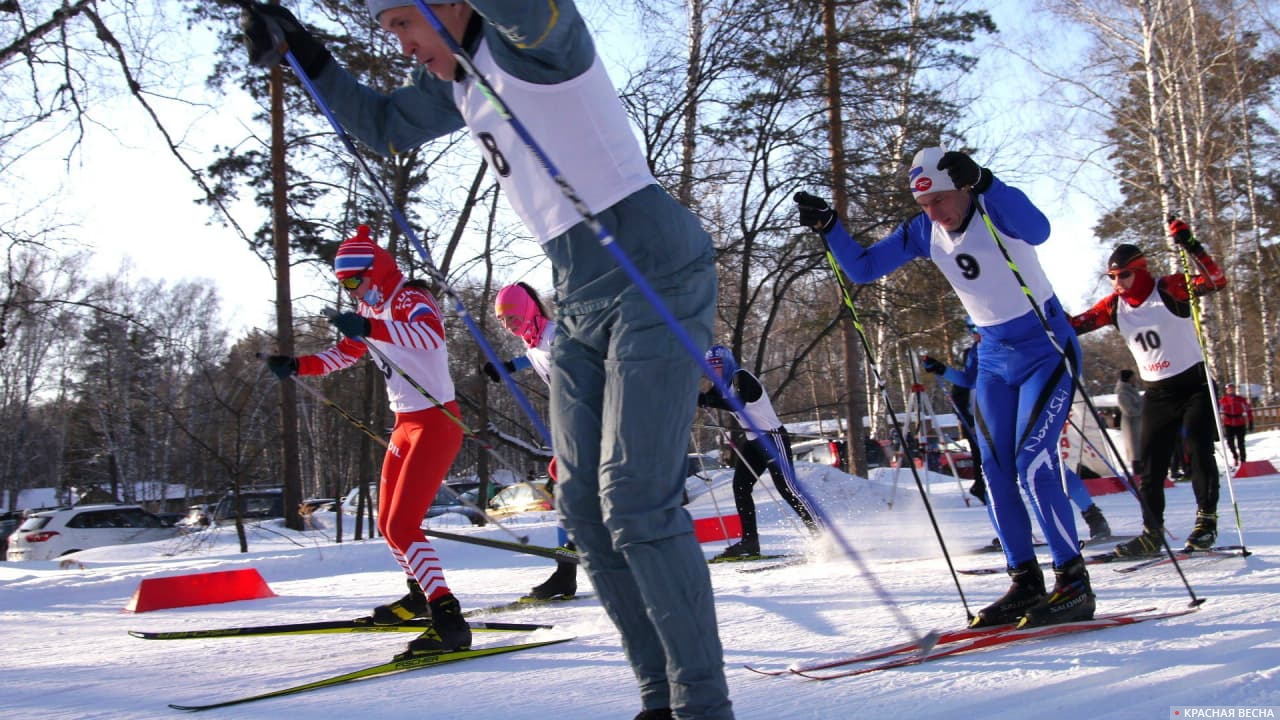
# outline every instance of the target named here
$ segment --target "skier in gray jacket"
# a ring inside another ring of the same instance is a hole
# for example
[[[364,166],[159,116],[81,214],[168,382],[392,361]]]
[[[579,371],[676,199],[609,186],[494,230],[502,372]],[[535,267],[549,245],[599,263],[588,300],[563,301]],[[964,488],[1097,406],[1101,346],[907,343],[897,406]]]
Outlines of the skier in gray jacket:
[[[465,128],[480,148],[509,202],[553,263],[559,333],[552,352],[550,420],[559,474],[558,510],[582,557],[582,565],[623,638],[623,646],[640,685],[643,720],[670,718],[732,719],[708,568],[694,535],[691,517],[682,507],[685,455],[701,369],[578,213],[509,122],[495,108],[415,3],[401,0],[367,0],[371,14],[416,64],[408,85],[386,94],[366,86],[335,62],[327,50],[286,9],[258,3],[241,18],[254,64],[277,64],[284,48],[273,43],[272,25],[347,131],[377,152],[390,155]],[[525,2],[493,0],[447,3],[428,0],[433,12],[615,240],[700,348],[710,346],[717,283],[711,239],[693,215],[656,184],[587,28],[572,0]]]

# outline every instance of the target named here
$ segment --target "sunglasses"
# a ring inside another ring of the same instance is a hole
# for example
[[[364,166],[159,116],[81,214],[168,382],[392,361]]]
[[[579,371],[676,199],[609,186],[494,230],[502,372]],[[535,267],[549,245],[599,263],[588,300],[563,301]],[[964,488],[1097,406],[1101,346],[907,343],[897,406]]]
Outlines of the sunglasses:
[[[1114,281],[1115,279],[1125,280],[1129,278],[1133,275],[1133,271],[1129,270],[1123,270],[1118,272],[1109,272],[1106,274],[1108,278]]]
[[[355,275],[340,279],[341,286],[350,291],[358,289],[363,282],[365,275],[371,267],[371,264]]]

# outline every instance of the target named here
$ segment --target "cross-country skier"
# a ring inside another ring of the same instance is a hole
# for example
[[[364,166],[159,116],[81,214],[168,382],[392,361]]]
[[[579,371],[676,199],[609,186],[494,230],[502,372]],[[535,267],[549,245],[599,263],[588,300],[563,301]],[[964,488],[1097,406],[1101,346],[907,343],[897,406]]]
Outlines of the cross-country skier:
[[[368,226],[360,225],[356,235],[340,244],[334,263],[336,277],[357,304],[357,312],[342,312],[330,320],[345,337],[336,346],[315,354],[296,357],[274,355],[267,358],[267,365],[281,380],[293,375],[324,375],[353,366],[367,351],[370,342],[429,393],[429,398],[385,364],[375,352],[373,360],[385,376],[388,399],[396,418],[382,468],[378,499],[378,527],[405,574],[410,592],[399,600],[374,608],[373,623],[391,626],[424,616],[432,623],[398,658],[469,649],[472,635],[459,604],[446,583],[439,556],[420,526],[462,443],[463,432],[449,369],[443,322],[436,300],[423,282],[406,280],[391,254],[371,240]]]
[[[1196,523],[1186,541],[1187,549],[1207,549],[1216,543],[1220,475],[1212,452],[1217,433],[1203,353],[1191,314],[1192,295],[1203,296],[1224,288],[1228,282],[1224,274],[1184,221],[1170,218],[1169,229],[1175,243],[1186,250],[1200,268],[1190,281],[1180,272],[1157,278],[1150,273],[1144,252],[1133,244],[1119,244],[1108,259],[1107,274],[1115,290],[1082,314],[1069,319],[1080,335],[1113,324],[1133,355],[1146,389],[1143,400],[1139,446],[1143,524],[1143,533],[1114,549],[1118,555],[1135,556],[1161,553],[1164,524],[1164,481],[1172,453],[1181,437],[1189,456],[1188,469],[1197,503]]]
[[[744,409],[740,415],[714,385],[697,396],[697,406],[731,411],[745,432],[746,441],[740,449],[742,457],[736,464],[733,481],[734,498],[742,529],[742,540],[731,545],[714,559],[722,560],[760,556],[760,549],[755,506],[752,491],[760,475],[767,469],[779,493],[811,532],[817,532],[817,525],[811,512],[794,490],[796,477],[789,434],[774,410],[768,395],[754,374],[738,366],[731,350],[723,345],[714,345],[706,352],[706,359],[718,376],[738,397]],[[763,438],[750,430],[753,425],[765,432]],[[781,468],[774,460],[775,455],[785,463]],[[772,445],[773,454],[766,448],[765,443]],[[743,414],[752,422],[744,422]]]
[[[673,336],[672,329],[614,257],[624,252],[698,349],[710,347],[717,290],[713,244],[696,217],[657,184],[587,27],[573,0],[539,2],[426,0],[451,37],[474,59],[475,66],[501,94],[508,114],[495,108],[476,75],[466,70],[414,1],[365,0],[373,18],[416,64],[408,85],[386,93],[358,82],[290,12],[275,4],[257,3],[241,17],[252,60],[263,67],[278,64],[284,49],[273,40],[273,26],[345,130],[380,154],[392,155],[466,128],[490,166],[508,202],[553,263],[558,329],[552,356],[550,423],[559,476],[557,506],[605,611],[618,628],[640,690],[643,720],[671,717],[723,720],[733,717],[709,571],[681,501],[700,365]],[[525,141],[534,138],[586,206],[612,234],[606,246]],[[519,135],[512,117],[528,132]]]
[[[525,283],[519,282],[502,288],[495,297],[495,315],[506,330],[522,340],[526,346],[526,354],[505,361],[505,369],[511,374],[531,367],[549,386],[551,367],[551,349],[556,333],[556,326],[535,290]],[[531,589],[524,599],[532,600],[569,599],[576,595],[577,563],[558,559],[556,569],[547,580]],[[491,362],[487,362],[480,368],[489,380],[496,383],[501,381],[501,376]],[[558,529],[560,544],[570,550],[576,550],[576,546],[570,541],[561,523]],[[554,459],[548,468],[552,484],[557,481]]]
[[[1074,385],[1069,371],[1080,368],[1078,341],[1036,255],[1035,247],[1049,238],[1049,222],[1021,191],[1007,185],[964,153],[931,146],[916,153],[908,175],[910,191],[923,211],[896,228],[888,237],[865,249],[850,237],[827,202],[805,193],[796,194],[800,224],[822,233],[843,270],[855,282],[873,282],[915,258],[931,258],[951,284],[980,333],[975,417],[995,530],[1004,550],[1012,585],[1003,597],[980,611],[971,624],[981,626],[1016,622],[1025,627],[1093,618],[1095,600],[1058,466],[1058,439],[1070,409]],[[1030,516],[1019,492],[1019,479],[1024,484],[1052,554],[1056,581],[1052,593],[1047,593],[1033,545]],[[986,223],[988,216],[1049,327],[1045,328]]]
[[[1237,393],[1235,384],[1229,383],[1225,385],[1225,394],[1218,400],[1228,447],[1232,455],[1234,465],[1242,465],[1246,460],[1245,437],[1247,432],[1252,432],[1254,427],[1254,419],[1251,405],[1245,397]]]

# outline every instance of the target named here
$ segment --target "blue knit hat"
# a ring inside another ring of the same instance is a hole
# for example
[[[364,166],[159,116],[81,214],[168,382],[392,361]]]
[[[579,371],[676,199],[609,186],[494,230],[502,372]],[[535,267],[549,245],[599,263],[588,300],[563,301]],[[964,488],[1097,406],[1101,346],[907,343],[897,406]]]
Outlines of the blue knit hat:
[[[366,4],[371,15],[376,23],[378,20],[378,16],[384,11],[392,8],[417,5],[413,0],[366,0]],[[429,5],[437,5],[450,4],[459,0],[424,0]]]
[[[731,350],[723,345],[713,345],[706,351],[705,358],[709,365],[714,369],[719,369],[723,378],[727,382],[737,370],[738,366]]]

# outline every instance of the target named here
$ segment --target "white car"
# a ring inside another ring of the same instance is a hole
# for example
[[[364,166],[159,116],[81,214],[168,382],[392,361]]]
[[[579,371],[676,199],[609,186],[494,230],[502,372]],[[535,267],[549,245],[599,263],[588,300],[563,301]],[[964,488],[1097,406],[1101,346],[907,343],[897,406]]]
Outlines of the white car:
[[[7,561],[40,560],[51,560],[67,554],[91,548],[113,545],[147,542],[172,538],[178,533],[178,529],[164,526],[159,518],[136,505],[88,505],[37,512],[28,517],[10,537],[6,557]]]

